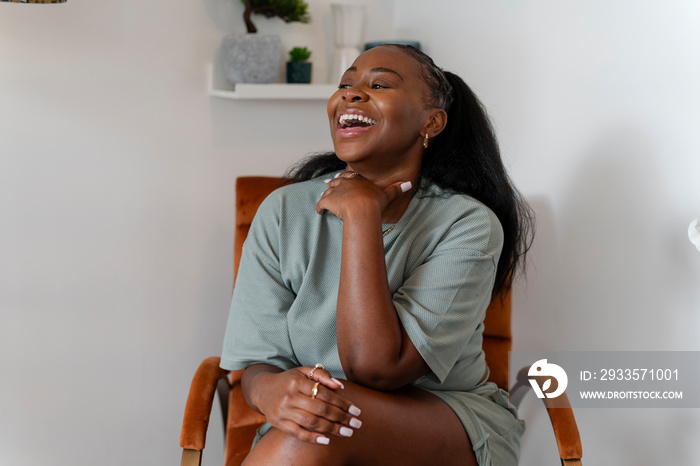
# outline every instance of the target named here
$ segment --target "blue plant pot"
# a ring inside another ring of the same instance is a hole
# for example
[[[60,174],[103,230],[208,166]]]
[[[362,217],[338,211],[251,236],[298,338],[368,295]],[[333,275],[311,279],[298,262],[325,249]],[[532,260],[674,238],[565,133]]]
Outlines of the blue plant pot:
[[[389,40],[387,41],[379,41],[369,42],[365,44],[365,50],[368,50],[372,48],[376,47],[380,45],[392,44],[405,45],[409,45],[414,47],[419,50],[421,50],[421,46],[420,42],[416,41],[408,40]]]
[[[312,63],[310,62],[287,62],[287,83],[306,83],[311,83]]]

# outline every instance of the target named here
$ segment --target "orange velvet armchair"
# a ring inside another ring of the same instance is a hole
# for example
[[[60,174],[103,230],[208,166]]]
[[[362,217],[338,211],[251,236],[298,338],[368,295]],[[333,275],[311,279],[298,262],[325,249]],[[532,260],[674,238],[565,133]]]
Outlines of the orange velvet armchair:
[[[250,408],[244,399],[240,383],[242,371],[227,371],[219,367],[220,357],[209,357],[201,363],[193,378],[186,404],[179,445],[183,448],[182,466],[200,466],[211,411],[216,391],[218,392],[224,421],[225,437],[225,466],[239,466],[249,452],[257,428],[265,422],[265,418]],[[509,292],[493,299],[486,313],[483,348],[490,371],[490,381],[507,390],[509,386],[509,352],[512,344],[511,327],[511,297]],[[236,208],[233,263],[236,271],[241,256],[242,246],[258,207],[267,195],[281,185],[281,179],[269,177],[240,177],[236,184]],[[562,464],[572,466],[581,464],[582,450],[578,428],[568,400],[565,394],[557,399],[557,407],[551,406],[547,398],[545,402],[553,428]],[[512,401],[517,404],[530,387],[527,377],[527,367],[518,373],[518,380],[510,392]]]

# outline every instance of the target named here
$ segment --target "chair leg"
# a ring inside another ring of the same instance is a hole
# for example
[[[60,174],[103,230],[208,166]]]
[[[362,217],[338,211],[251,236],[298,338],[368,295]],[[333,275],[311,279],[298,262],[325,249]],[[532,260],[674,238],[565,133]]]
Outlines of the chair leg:
[[[224,445],[226,440],[227,425],[228,421],[229,397],[229,393],[231,386],[229,381],[228,376],[219,379],[216,390],[217,390],[218,396],[220,403],[222,418],[223,425]]]
[[[581,459],[561,459],[561,462],[562,466],[582,466],[582,462]]]
[[[202,450],[183,449],[181,464],[181,466],[201,466]]]

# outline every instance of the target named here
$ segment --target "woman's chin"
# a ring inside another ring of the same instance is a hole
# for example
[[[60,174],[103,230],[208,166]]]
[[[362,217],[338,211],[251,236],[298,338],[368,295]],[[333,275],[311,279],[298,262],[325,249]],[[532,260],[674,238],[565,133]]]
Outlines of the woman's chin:
[[[336,147],[335,152],[338,158],[342,161],[348,163],[355,163],[360,162],[366,159],[368,154],[362,151],[354,150],[348,150],[348,148],[340,148]]]

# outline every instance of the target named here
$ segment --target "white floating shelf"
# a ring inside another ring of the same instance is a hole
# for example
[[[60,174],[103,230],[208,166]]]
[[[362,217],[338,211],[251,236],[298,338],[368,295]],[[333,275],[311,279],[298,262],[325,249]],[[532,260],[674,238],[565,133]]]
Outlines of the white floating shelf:
[[[215,69],[214,65],[208,65],[208,90],[210,95],[215,97],[231,99],[248,99],[253,100],[258,99],[278,100],[321,99],[326,100],[337,90],[337,86],[329,84],[248,84],[240,83],[233,86],[226,79],[221,69]]]

